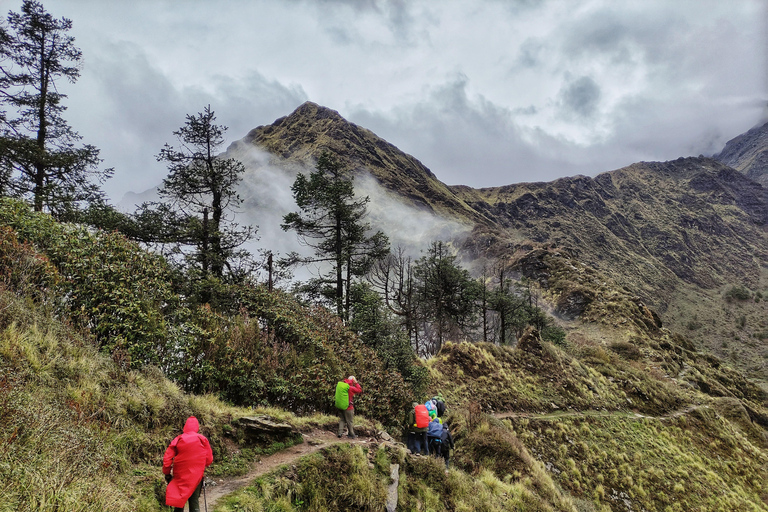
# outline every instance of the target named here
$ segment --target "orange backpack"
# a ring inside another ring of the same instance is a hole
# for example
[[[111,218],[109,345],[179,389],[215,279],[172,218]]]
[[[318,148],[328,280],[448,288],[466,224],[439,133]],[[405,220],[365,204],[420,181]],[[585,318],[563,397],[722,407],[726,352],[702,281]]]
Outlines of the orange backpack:
[[[424,428],[428,427],[430,419],[429,414],[425,405],[424,404],[420,404],[415,407],[415,414],[416,428]]]

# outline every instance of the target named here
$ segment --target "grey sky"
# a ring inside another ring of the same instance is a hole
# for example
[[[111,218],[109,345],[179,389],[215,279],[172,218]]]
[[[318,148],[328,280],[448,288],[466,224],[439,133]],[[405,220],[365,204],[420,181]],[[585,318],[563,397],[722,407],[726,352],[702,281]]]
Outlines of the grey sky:
[[[81,79],[73,86],[61,86],[69,94],[67,119],[117,172],[104,187],[116,203],[126,191],[141,191],[158,184],[167,171],[154,157],[186,118],[210,103],[220,123],[229,126],[228,141],[240,140],[251,128],[271,123],[307,100],[338,110],[343,117],[369,129],[425,163],[443,182],[477,187],[546,180],[573,174],[593,175],[641,160],[659,160],[718,152],[727,140],[768,119],[768,0],[429,0],[176,0],[42,0],[48,12],[74,20],[73,34],[84,55]],[[21,2],[2,0],[3,11],[18,10]]]

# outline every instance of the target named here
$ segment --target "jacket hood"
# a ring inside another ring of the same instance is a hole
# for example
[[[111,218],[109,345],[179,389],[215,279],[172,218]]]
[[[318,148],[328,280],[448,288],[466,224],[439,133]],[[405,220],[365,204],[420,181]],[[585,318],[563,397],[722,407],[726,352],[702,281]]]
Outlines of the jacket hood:
[[[187,420],[183,429],[183,433],[195,433],[199,432],[199,423],[195,416],[190,416]]]

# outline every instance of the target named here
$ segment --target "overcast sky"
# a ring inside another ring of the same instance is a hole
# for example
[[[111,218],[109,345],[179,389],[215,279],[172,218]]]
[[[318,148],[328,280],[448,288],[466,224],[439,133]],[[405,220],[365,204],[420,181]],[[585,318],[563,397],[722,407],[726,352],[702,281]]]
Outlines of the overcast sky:
[[[255,126],[270,124],[308,100],[338,111],[344,118],[365,127],[422,161],[444,182],[479,187],[548,180],[578,174],[592,175],[643,160],[661,160],[718,152],[727,140],[768,119],[768,0],[228,0],[42,0],[51,15],[73,19],[72,34],[83,53],[81,77],[75,85],[60,87],[68,94],[66,118],[87,142],[100,148],[105,167],[115,167],[115,176],[104,187],[116,203],[126,191],[139,192],[158,184],[168,170],[154,158],[186,117],[210,104],[220,123],[229,126],[228,141],[240,139]],[[22,1],[2,0],[3,11],[18,10]]]

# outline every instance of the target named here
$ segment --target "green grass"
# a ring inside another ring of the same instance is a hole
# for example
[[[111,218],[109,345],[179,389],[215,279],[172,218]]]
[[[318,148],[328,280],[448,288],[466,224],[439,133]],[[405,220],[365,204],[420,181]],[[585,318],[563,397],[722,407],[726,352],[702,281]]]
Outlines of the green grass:
[[[629,501],[633,509],[660,510],[766,510],[766,483],[768,479],[768,456],[763,449],[749,441],[739,430],[711,410],[702,408],[673,419],[665,420],[591,416],[561,418],[557,420],[538,419],[523,423],[512,421],[506,423],[509,429],[547,464],[559,485],[578,498],[592,501],[597,506],[607,505],[613,509]]]
[[[235,418],[252,414],[277,414],[280,419],[308,428],[333,421],[332,417],[316,415],[296,421],[295,415],[274,409],[253,410],[228,406],[213,396],[186,395],[152,366],[139,371],[124,371],[108,356],[97,351],[86,337],[54,319],[46,308],[0,290],[0,302],[6,315],[15,311],[25,311],[12,323],[6,319],[0,332],[0,495],[0,511],[30,511],[67,510],[162,511],[158,500],[164,488],[160,467],[164,450],[172,438],[179,434],[186,418],[193,414],[201,421],[201,431],[211,440],[215,461],[208,473],[215,475],[235,475],[245,473],[255,456],[283,449],[299,440],[295,438],[260,446],[239,447],[234,440],[238,435],[231,424]]]

